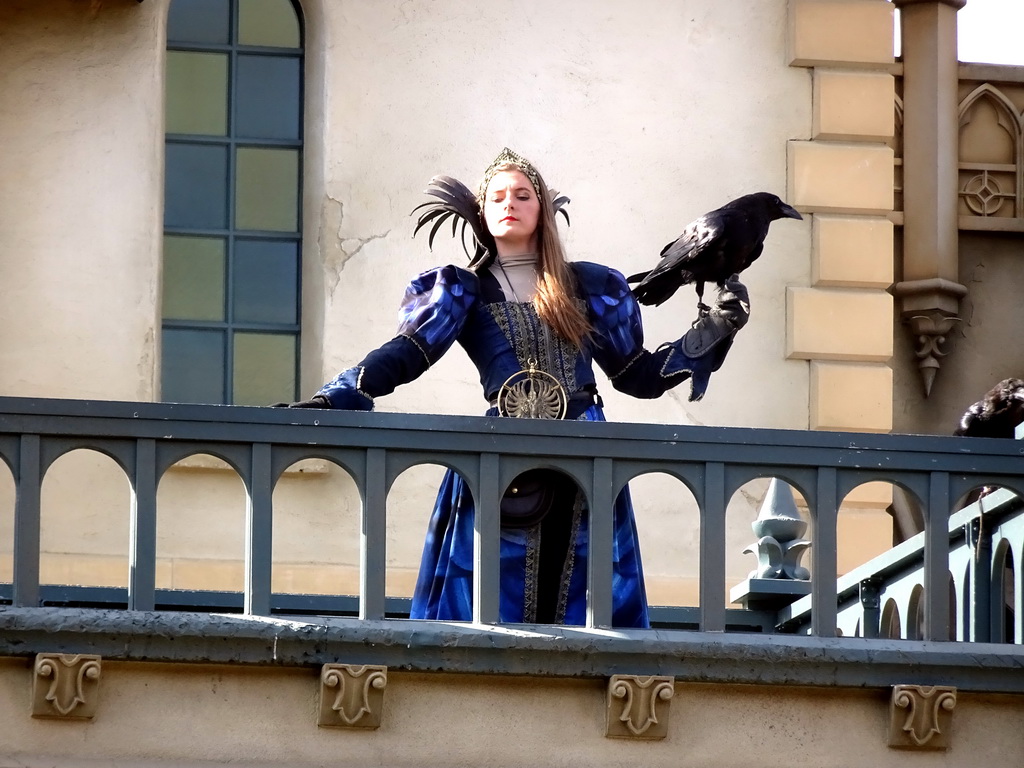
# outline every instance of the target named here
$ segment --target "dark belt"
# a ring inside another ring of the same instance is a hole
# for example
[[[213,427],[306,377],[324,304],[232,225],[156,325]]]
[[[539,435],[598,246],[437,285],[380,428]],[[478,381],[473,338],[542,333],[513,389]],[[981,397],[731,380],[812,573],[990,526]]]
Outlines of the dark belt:
[[[565,420],[574,420],[579,418],[586,410],[595,405],[603,407],[603,401],[596,390],[581,389],[570,395],[567,399]],[[497,405],[497,398],[492,396],[489,400],[490,407],[495,408]]]

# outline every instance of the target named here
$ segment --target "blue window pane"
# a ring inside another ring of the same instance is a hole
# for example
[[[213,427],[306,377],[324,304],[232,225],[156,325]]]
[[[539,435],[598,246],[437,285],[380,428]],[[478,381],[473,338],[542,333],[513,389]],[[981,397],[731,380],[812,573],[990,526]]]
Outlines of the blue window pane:
[[[224,229],[227,225],[227,149],[221,146],[195,145],[167,142],[166,147],[165,192],[165,226],[207,229]]]
[[[164,402],[202,403],[224,403],[224,332],[216,331],[165,328],[162,335],[162,372],[161,397]]]
[[[167,35],[169,43],[178,42],[224,44],[230,43],[230,0],[173,0],[168,15],[168,28]]]
[[[236,118],[236,136],[249,138],[300,139],[300,74],[299,59],[295,57],[282,57],[239,55],[237,62]]]
[[[298,248],[296,242],[281,242],[238,240],[236,244],[236,257],[233,274],[233,315],[234,321],[297,324],[298,285],[299,269]]]

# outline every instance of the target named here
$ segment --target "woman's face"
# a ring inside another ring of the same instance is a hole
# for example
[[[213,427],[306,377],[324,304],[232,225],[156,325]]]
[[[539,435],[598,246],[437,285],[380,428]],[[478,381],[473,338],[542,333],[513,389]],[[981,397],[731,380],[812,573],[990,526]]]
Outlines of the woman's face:
[[[537,251],[537,230],[540,213],[540,202],[528,177],[517,169],[497,172],[490,181],[484,199],[484,220],[488,230],[494,237],[500,252],[511,254]]]

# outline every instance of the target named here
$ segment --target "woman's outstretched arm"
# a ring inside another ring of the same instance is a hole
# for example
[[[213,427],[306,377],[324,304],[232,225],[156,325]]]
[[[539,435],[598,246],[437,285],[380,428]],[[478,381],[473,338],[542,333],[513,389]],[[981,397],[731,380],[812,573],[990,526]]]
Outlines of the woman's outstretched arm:
[[[388,394],[402,384],[413,381],[441,358],[452,345],[460,332],[479,293],[479,284],[475,273],[450,265],[424,272],[412,281],[406,291],[399,313],[399,328],[395,337],[370,353],[357,365],[341,372],[319,390],[310,400],[292,404],[291,407],[313,407],[355,410],[373,410],[374,398]]]

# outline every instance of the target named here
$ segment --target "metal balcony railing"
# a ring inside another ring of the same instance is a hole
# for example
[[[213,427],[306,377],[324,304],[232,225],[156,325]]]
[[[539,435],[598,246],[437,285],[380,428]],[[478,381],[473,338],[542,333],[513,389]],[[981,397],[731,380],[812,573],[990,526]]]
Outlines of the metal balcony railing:
[[[1024,500],[1007,489],[994,489],[949,517],[949,567],[946,582],[939,585],[939,595],[946,598],[950,607],[949,641],[1021,643],[1024,636],[1024,613],[1022,609],[1024,570],[1018,566],[1024,553]],[[899,638],[909,640],[922,640],[925,617],[924,584],[925,534],[921,533],[843,575],[837,582],[838,628],[846,636]],[[800,599],[778,612],[777,623],[790,631],[806,631],[811,622],[811,605],[808,599]]]
[[[580,674],[619,668],[626,657],[632,669],[693,674],[694,679],[865,685],[896,680],[909,663],[920,671],[933,661],[944,671],[924,676],[934,682],[962,676],[961,683],[983,690],[1024,690],[1024,659],[1008,646],[950,652],[957,643],[943,642],[940,655],[933,641],[1006,639],[1007,632],[965,632],[963,602],[950,601],[950,570],[965,596],[966,553],[977,551],[962,533],[983,518],[974,510],[949,518],[956,501],[978,486],[1002,486],[1008,493],[991,497],[1003,517],[985,517],[1000,565],[1018,557],[1024,543],[1010,543],[1020,508],[1009,492],[1024,496],[1024,441],[614,423],[568,422],[171,404],[0,398],[0,460],[9,467],[15,486],[13,582],[0,597],[0,653],[27,647],[33,637],[51,640],[70,626],[61,608],[39,609],[46,588],[40,585],[40,500],[43,477],[56,459],[74,449],[93,449],[110,457],[123,469],[131,488],[129,575],[125,610],[104,613],[109,630],[76,629],[89,643],[53,645],[64,649],[112,652],[146,625],[145,658],[152,658],[153,633],[191,632],[192,638],[228,630],[224,616],[190,620],[207,623],[192,632],[159,612],[183,608],[156,589],[156,495],[159,478],[175,463],[199,452],[222,458],[238,472],[246,490],[245,581],[240,605],[250,624],[230,624],[231,638],[252,631],[253,658],[269,661],[265,633],[274,632],[274,661],[283,635],[337,630],[337,641],[359,649],[366,661],[383,658],[365,649],[391,646],[407,666],[491,669]],[[498,628],[499,528],[497,509],[502,490],[520,473],[537,465],[558,468],[579,483],[590,509],[589,610],[585,628]],[[386,497],[393,481],[411,466],[437,463],[459,471],[477,499],[474,622],[460,627],[388,618],[403,610],[385,595]],[[683,624],[691,631],[611,630],[612,501],[630,479],[649,472],[663,472],[685,483],[700,510],[700,601]],[[336,463],[352,477],[361,499],[361,573],[359,599],[339,597],[331,614],[358,614],[334,626],[298,596],[271,593],[273,487],[287,467],[310,458]],[[804,496],[811,516],[813,582],[810,596],[768,617],[726,609],[726,501],[748,481],[771,476],[787,482]],[[922,535],[837,580],[837,515],[841,500],[853,489],[872,480],[896,484],[920,505],[926,525]],[[880,612],[865,584],[881,593],[914,593],[915,629],[900,641],[877,639]],[[77,605],[103,604],[102,588],[80,588]],[[502,643],[520,654],[485,663]],[[286,614],[303,618],[299,624],[257,620]],[[477,655],[451,657],[451,646],[476,648]],[[978,677],[977,654],[989,653],[986,675]],[[295,651],[302,664],[330,653]],[[211,646],[205,642],[188,659],[208,658]],[[222,594],[209,608],[220,611],[233,597]],[[768,634],[725,633],[744,625]],[[1002,606],[1007,595],[992,588],[992,604]],[[598,641],[615,650],[607,659],[595,650]],[[778,667],[779,653],[791,655],[791,665]],[[409,649],[419,644],[422,651],[412,662]],[[756,656],[761,666],[736,663]],[[541,635],[570,645],[541,643]]]

